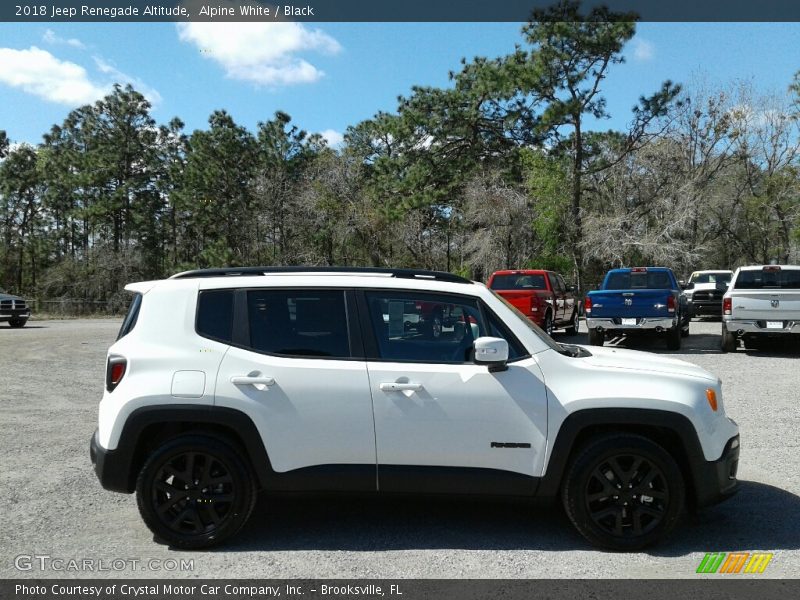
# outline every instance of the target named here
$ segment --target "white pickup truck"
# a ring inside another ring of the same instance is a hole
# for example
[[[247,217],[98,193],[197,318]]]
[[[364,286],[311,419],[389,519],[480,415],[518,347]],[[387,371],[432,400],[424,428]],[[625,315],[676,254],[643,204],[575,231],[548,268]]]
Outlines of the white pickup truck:
[[[796,340],[800,340],[800,266],[794,265],[741,266],[735,273],[731,284],[723,299],[723,313],[721,347],[723,352],[735,351],[738,346],[738,340],[742,339],[746,347],[756,348],[767,338],[785,338],[791,336]]]

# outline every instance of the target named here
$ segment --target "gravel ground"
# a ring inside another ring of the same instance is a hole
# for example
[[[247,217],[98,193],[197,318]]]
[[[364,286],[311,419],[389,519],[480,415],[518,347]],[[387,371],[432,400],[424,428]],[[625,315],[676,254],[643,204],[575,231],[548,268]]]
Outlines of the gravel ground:
[[[800,407],[800,353],[790,348],[722,355],[718,349],[719,322],[695,321],[681,351],[672,353],[722,376],[727,412],[741,425],[740,493],[730,501],[688,517],[667,542],[645,553],[619,554],[596,551],[575,533],[559,509],[534,508],[526,504],[429,500],[261,500],[244,533],[219,550],[203,552],[177,552],[155,542],[139,518],[134,497],[103,491],[93,473],[88,456],[88,442],[96,424],[98,401],[102,392],[105,352],[119,328],[119,320],[32,321],[24,330],[0,326],[0,517],[4,532],[0,552],[0,577],[126,576],[162,577],[175,566],[168,562],[160,569],[150,560],[193,559],[193,569],[169,575],[191,577],[342,578],[378,577],[385,578],[588,578],[691,577],[706,551],[768,551],[776,554],[763,576],[795,578],[800,571]],[[102,560],[108,569],[113,558],[128,561],[123,570],[79,573],[36,569],[26,573],[14,569],[15,556],[48,555],[53,558]],[[663,353],[663,343],[622,340],[621,345]],[[585,333],[574,337],[557,336],[564,341],[585,343]]]

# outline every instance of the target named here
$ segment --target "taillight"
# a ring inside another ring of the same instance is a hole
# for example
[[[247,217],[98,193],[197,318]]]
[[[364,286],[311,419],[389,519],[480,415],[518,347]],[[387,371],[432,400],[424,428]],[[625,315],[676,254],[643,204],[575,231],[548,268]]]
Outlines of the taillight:
[[[535,295],[530,297],[530,312],[535,313],[539,312],[540,301],[542,300],[537,296]]]
[[[592,309],[592,302],[591,298],[587,297],[586,297],[584,301],[584,311],[586,314],[590,314]]]
[[[675,297],[671,295],[669,295],[667,301],[667,308],[669,313],[674,313],[676,308],[676,304]]]
[[[107,361],[106,378],[106,389],[110,392],[114,390],[123,378],[126,372],[127,365],[127,361],[124,357],[116,356],[110,356]]]
[[[732,313],[732,298],[728,297],[724,297],[726,298],[723,298],[723,314],[726,315],[731,315]]]

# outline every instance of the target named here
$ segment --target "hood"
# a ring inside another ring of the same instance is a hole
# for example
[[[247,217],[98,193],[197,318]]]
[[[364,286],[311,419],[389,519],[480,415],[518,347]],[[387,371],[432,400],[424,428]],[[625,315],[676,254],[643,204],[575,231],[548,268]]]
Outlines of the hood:
[[[592,346],[586,348],[593,356],[580,359],[589,362],[592,366],[604,369],[617,369],[624,371],[646,372],[696,378],[714,382],[718,381],[717,377],[699,366],[681,360],[647,352],[617,348]]]
[[[14,295],[0,292],[0,300],[24,300],[21,297]]]
[[[691,293],[702,290],[718,290],[722,291],[727,289],[729,285],[722,283],[699,283],[694,285],[694,287],[686,291],[687,293]]]

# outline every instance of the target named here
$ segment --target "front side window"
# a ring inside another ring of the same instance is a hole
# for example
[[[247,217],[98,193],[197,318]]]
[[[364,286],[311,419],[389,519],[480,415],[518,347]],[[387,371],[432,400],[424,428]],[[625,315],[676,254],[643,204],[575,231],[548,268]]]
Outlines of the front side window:
[[[340,290],[252,290],[247,292],[250,343],[251,349],[264,353],[299,357],[322,358],[347,358],[351,357],[344,292]]]
[[[379,358],[385,360],[409,362],[464,363],[472,361],[473,341],[479,337],[487,335],[487,329],[482,317],[477,299],[457,296],[395,292],[367,292],[366,296],[370,319],[376,336]]]

